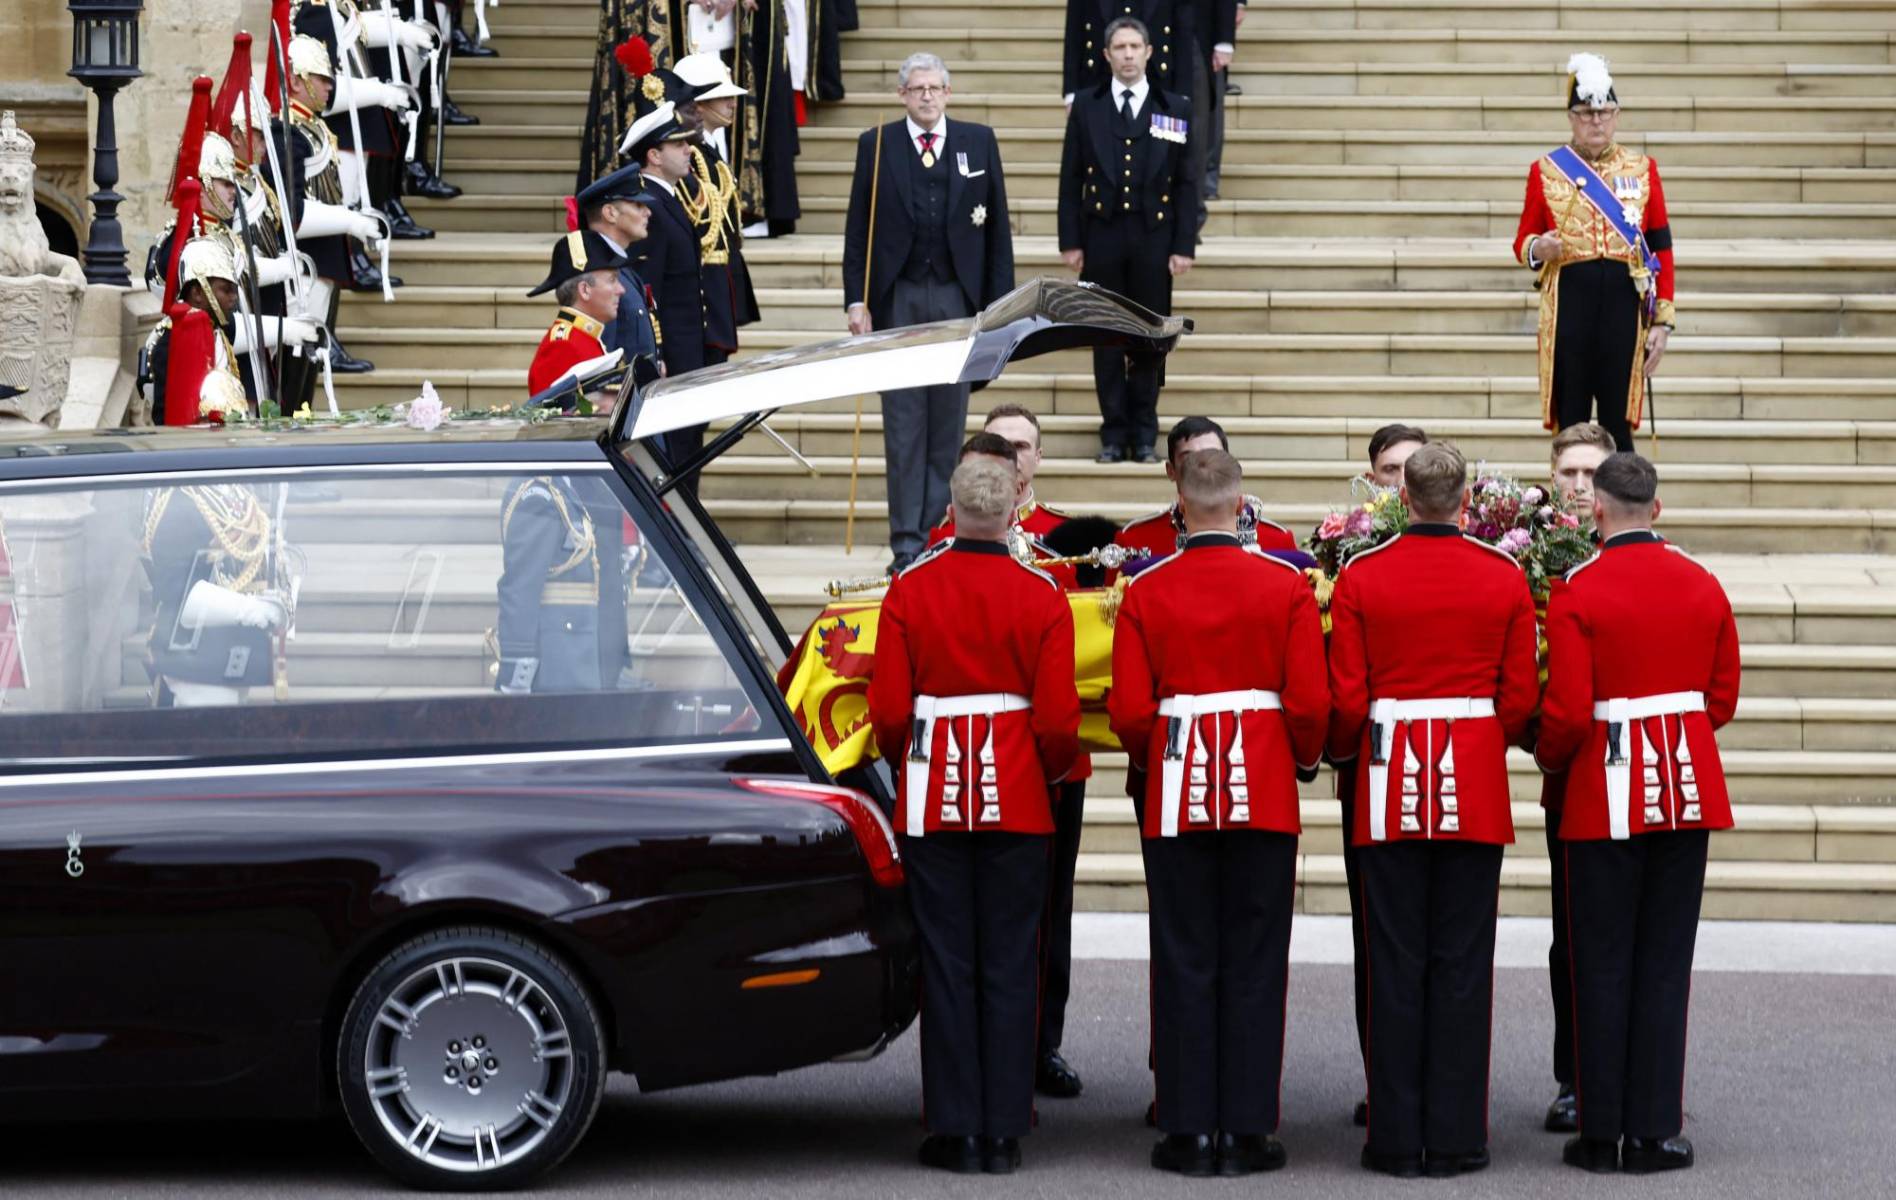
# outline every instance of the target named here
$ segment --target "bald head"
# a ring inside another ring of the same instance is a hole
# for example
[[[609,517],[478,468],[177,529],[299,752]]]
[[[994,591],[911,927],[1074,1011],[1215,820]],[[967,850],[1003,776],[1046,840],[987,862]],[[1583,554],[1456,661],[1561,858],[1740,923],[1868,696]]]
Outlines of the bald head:
[[[1206,449],[1183,454],[1178,469],[1178,488],[1181,512],[1188,532],[1219,530],[1236,531],[1239,506],[1242,502],[1243,479],[1241,466],[1236,458],[1223,449]]]

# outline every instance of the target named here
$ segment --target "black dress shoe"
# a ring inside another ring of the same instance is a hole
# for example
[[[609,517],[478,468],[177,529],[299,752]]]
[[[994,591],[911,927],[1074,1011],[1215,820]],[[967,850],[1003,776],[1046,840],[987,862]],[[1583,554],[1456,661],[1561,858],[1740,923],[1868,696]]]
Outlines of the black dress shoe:
[[[1233,1134],[1220,1132],[1216,1141],[1216,1173],[1222,1177],[1237,1177],[1281,1169],[1288,1163],[1287,1150],[1275,1136],[1248,1134]]]
[[[1360,1163],[1365,1169],[1399,1178],[1419,1178],[1423,1171],[1423,1160],[1421,1155],[1380,1154],[1366,1145],[1361,1152]]]
[[[1141,447],[1134,451],[1132,457],[1135,463],[1147,465],[1156,464],[1162,461],[1151,447]]]
[[[330,370],[338,374],[356,374],[372,372],[375,368],[372,362],[352,356],[332,332],[329,342]]]
[[[1625,1173],[1640,1175],[1693,1167],[1695,1159],[1693,1147],[1689,1140],[1680,1135],[1665,1139],[1626,1137],[1622,1152],[1621,1170]]]
[[[1352,1123],[1357,1127],[1366,1128],[1368,1123],[1368,1105],[1366,1099],[1358,1102],[1354,1107],[1352,1115]]]
[[[1215,1139],[1210,1134],[1170,1134],[1154,1145],[1150,1160],[1155,1168],[1194,1178],[1213,1177],[1217,1170]]]
[[[1578,1133],[1577,1097],[1574,1089],[1568,1085],[1563,1085],[1559,1094],[1546,1111],[1544,1122],[1544,1129],[1549,1132],[1564,1133]]]
[[[1244,94],[1241,86],[1234,82],[1227,80],[1225,87],[1225,95],[1232,96]]]
[[[443,180],[430,169],[427,165],[418,159],[406,164],[404,190],[406,194],[419,195],[434,199],[452,199],[462,195],[462,189]]]
[[[1156,1129],[1158,1125],[1156,1107],[1156,1099],[1149,1103],[1144,1115],[1144,1123],[1147,1127]]]
[[[1040,1055],[1036,1071],[1036,1090],[1044,1095],[1056,1098],[1073,1098],[1080,1095],[1083,1087],[1082,1079],[1057,1050],[1047,1050]]]
[[[1018,1138],[985,1138],[981,1138],[981,1168],[986,1174],[995,1175],[1012,1174],[1021,1164],[1021,1150]]]
[[[383,290],[383,277],[378,267],[359,246],[352,241],[349,259],[350,267],[350,286],[352,290],[373,292]],[[400,287],[404,282],[398,277],[390,276],[388,281],[390,287]]]
[[[1424,1174],[1431,1178],[1450,1178],[1484,1169],[1490,1165],[1491,1159],[1486,1147],[1470,1152],[1442,1153],[1428,1152],[1424,1166]]]
[[[391,237],[402,240],[424,240],[436,237],[434,230],[420,226],[402,203],[398,197],[390,197],[383,208],[390,220]]]
[[[1096,463],[1115,463],[1125,461],[1127,456],[1124,448],[1116,445],[1102,446],[1095,459]]]
[[[481,124],[481,119],[460,109],[451,97],[444,97],[441,106],[441,117],[448,126],[477,126]]]
[[[1619,1168],[1619,1146],[1613,1141],[1578,1136],[1569,1139],[1564,1145],[1562,1155],[1563,1163],[1595,1174],[1615,1173]]]
[[[457,27],[451,33],[451,54],[455,56],[472,57],[494,57],[498,55],[498,51],[488,46],[476,44],[470,36]]]
[[[983,1168],[982,1141],[976,1136],[930,1135],[921,1144],[918,1156],[920,1164],[960,1174],[979,1174]]]

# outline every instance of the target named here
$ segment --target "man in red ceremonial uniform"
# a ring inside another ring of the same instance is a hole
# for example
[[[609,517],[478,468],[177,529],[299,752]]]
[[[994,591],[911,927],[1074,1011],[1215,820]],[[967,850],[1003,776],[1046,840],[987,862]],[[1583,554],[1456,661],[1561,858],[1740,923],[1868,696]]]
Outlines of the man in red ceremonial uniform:
[[[1080,706],[1074,679],[1074,635],[1070,605],[1051,577],[1012,558],[1005,543],[1015,496],[1015,475],[1007,466],[978,458],[959,464],[950,484],[958,535],[902,572],[882,606],[868,703],[877,742],[899,777],[896,821],[922,953],[924,1111],[930,1134],[921,1147],[922,1163],[961,1173],[1011,1173],[1031,1121],[1035,1057],[1038,931],[1046,894],[1052,818],[1048,787],[1069,772],[1077,753]]]
[[[1353,829],[1369,963],[1368,1134],[1363,1166],[1399,1176],[1451,1176],[1488,1165],[1487,1104],[1496,908],[1503,847],[1513,840],[1506,752],[1521,737],[1538,698],[1535,612],[1524,574],[1509,555],[1462,534],[1457,523],[1467,503],[1466,463],[1452,444],[1431,442],[1407,459],[1403,495],[1412,519],[1407,533],[1351,560],[1339,574],[1332,598],[1329,666],[1333,711],[1328,738],[1331,758],[1358,765]]]
[[[1740,686],[1739,642],[1730,603],[1717,579],[1650,529],[1660,510],[1655,469],[1638,454],[1618,453],[1603,461],[1593,479],[1593,514],[1604,548],[1553,588],[1548,616],[1549,673],[1536,756],[1545,771],[1566,773],[1560,832],[1567,863],[1580,1135],[1566,1143],[1564,1161],[1590,1171],[1642,1173],[1692,1166],[1694,1148],[1680,1135],[1690,975],[1711,831],[1731,828],[1733,819],[1714,732],[1733,716]]]
[[[1148,563],[1182,548],[1186,531],[1180,507],[1176,500],[1168,507],[1129,522],[1120,532],[1115,542],[1130,549],[1146,549],[1153,556]],[[1220,425],[1209,417],[1189,416],[1176,423],[1168,433],[1167,478],[1177,484],[1183,457],[1197,450],[1214,449],[1229,452],[1229,439]],[[1297,550],[1297,538],[1288,528],[1264,517],[1260,498],[1246,494],[1238,521],[1238,536],[1247,545],[1255,544],[1262,550]],[[1128,564],[1128,575],[1143,567],[1137,562]]]
[[[1605,61],[1589,53],[1570,57],[1567,99],[1573,138],[1529,167],[1524,207],[1513,248],[1516,260],[1535,272],[1540,295],[1538,331],[1540,392],[1544,428],[1556,430],[1591,419],[1596,400],[1599,422],[1612,432],[1620,449],[1630,450],[1632,432],[1641,423],[1646,378],[1658,367],[1673,328],[1675,284],[1671,233],[1657,165],[1649,156],[1620,146],[1615,140],[1619,102]]]
[[[1287,1153],[1276,1139],[1299,816],[1297,770],[1316,770],[1330,707],[1319,614],[1301,570],[1241,545],[1236,529],[1243,498],[1240,464],[1223,450],[1186,455],[1179,476],[1180,507],[1187,525],[1185,548],[1133,579],[1116,620],[1109,710],[1114,731],[1148,779],[1142,833],[1151,916],[1152,1014],[1159,1128],[1167,1135],[1153,1149],[1153,1166],[1187,1175],[1241,1175],[1283,1167]]]
[[[554,385],[572,367],[607,354],[600,339],[608,323],[616,321],[623,288],[619,273],[628,261],[601,235],[590,230],[574,230],[554,244],[549,276],[527,294],[533,297],[553,290],[561,309],[537,349],[529,369],[529,396],[537,396]]]

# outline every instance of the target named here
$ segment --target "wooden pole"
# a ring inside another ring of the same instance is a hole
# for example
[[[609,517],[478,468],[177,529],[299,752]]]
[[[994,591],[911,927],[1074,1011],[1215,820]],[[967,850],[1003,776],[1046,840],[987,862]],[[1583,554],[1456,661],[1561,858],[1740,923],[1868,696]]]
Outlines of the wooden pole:
[[[858,496],[863,405],[862,396],[856,396],[852,440],[852,458],[848,506],[846,517],[845,548],[846,557],[853,555],[854,529]],[[872,181],[865,254],[865,266],[862,302],[867,316],[872,276],[874,233],[879,189],[879,174],[884,122],[879,122],[876,128],[875,152],[872,167]]]

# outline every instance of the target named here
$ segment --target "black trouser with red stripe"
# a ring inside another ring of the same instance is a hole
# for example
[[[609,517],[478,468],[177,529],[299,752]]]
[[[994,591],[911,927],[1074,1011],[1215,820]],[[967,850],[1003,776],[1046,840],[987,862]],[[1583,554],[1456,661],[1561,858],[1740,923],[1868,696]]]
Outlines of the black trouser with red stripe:
[[[1294,835],[1253,830],[1226,830],[1143,840],[1150,910],[1153,1043],[1159,1129],[1173,1134],[1270,1134],[1278,1128],[1289,945],[1294,897],[1297,839]]]
[[[1071,958],[1075,879],[1084,818],[1085,779],[1053,785],[1055,831],[1051,839],[1047,902],[1043,913],[1040,938],[1042,992],[1040,1003],[1038,1052],[1058,1051],[1063,1041],[1066,1008],[1071,990]]]
[[[1030,1132],[1038,997],[1038,936],[1047,887],[1049,840],[1046,836],[1003,833],[942,833],[900,839],[910,899],[922,955],[921,1054],[926,1125],[932,1133],[960,1136],[1019,1137]]]
[[[1588,1138],[1617,1141],[1620,1137],[1667,1138],[1679,1134],[1683,1123],[1682,1098],[1691,971],[1708,853],[1709,833],[1697,830],[1643,834],[1623,841],[1574,841],[1565,843],[1570,894],[1569,914],[1574,983],[1577,1083],[1581,1132]]]
[[[1369,1108],[1369,1149],[1385,1156],[1450,1155],[1474,1152],[1486,1146],[1495,936],[1502,846],[1449,840],[1395,842],[1359,848],[1357,855],[1368,956],[1369,1014],[1368,1044]]]

